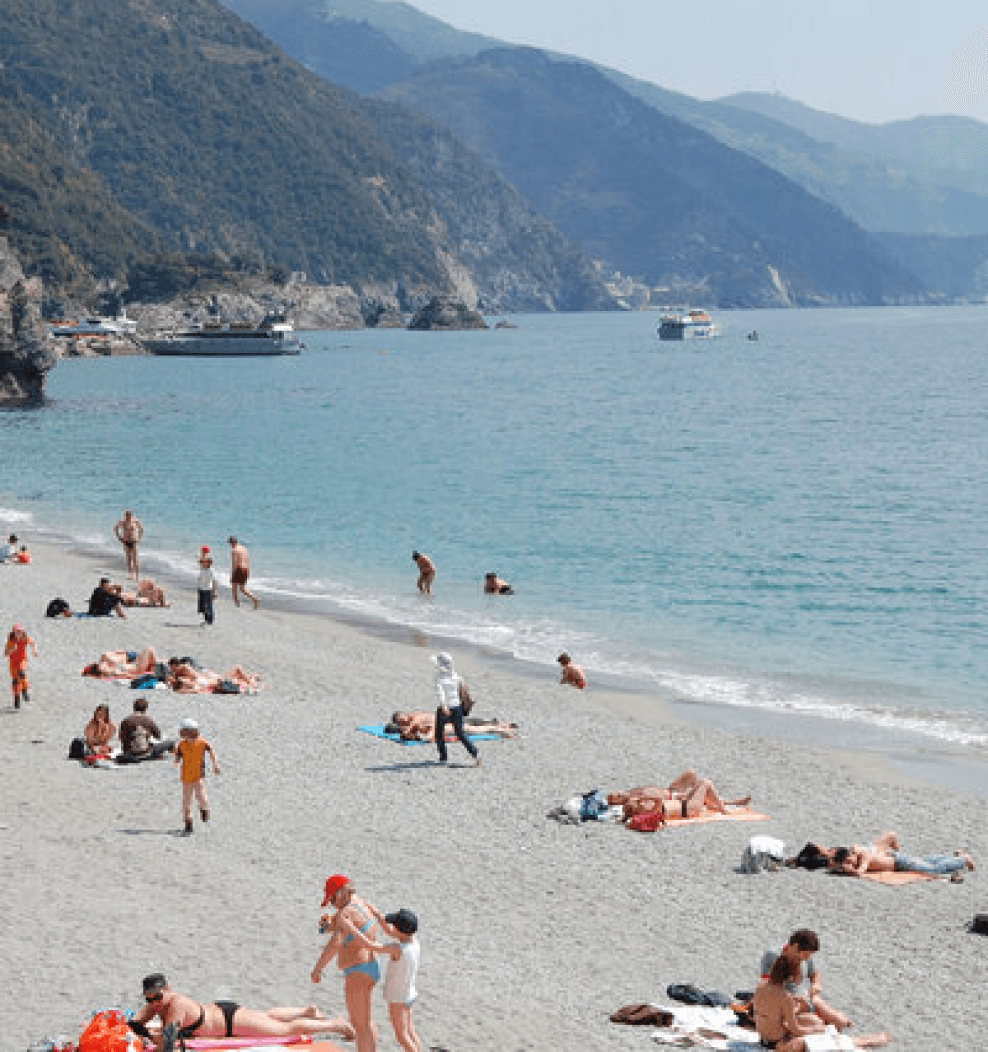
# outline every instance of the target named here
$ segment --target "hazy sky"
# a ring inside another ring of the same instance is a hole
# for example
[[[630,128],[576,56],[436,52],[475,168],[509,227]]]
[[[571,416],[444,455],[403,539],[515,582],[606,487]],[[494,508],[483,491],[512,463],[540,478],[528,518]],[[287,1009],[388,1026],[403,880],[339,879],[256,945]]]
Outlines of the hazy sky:
[[[878,123],[923,114],[961,114],[988,122],[988,7],[983,0],[764,0],[471,0],[408,0],[414,7],[463,29],[585,57],[665,87],[705,100],[744,90],[776,91],[820,110]]]

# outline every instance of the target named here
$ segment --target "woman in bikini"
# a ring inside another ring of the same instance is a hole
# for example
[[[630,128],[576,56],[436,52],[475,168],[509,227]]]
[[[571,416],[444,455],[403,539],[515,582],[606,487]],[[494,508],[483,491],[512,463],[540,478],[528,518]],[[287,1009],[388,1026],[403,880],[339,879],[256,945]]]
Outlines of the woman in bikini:
[[[321,930],[332,934],[311,974],[312,982],[321,982],[323,971],[332,959],[338,956],[337,963],[345,978],[345,994],[349,1018],[354,1029],[357,1052],[376,1052],[378,1045],[378,1032],[372,1018],[372,997],[374,988],[381,976],[379,965],[374,955],[385,948],[375,939],[376,925],[373,908],[355,895],[349,878],[338,873],[327,879],[322,906],[332,904],[336,913],[322,917]]]
[[[91,719],[87,725],[85,732],[86,743],[92,753],[107,756],[111,754],[111,742],[118,728],[110,721],[109,709],[106,704],[100,704],[96,708]]]
[[[751,800],[750,796],[728,801],[723,800],[709,779],[702,778],[691,770],[687,770],[665,787],[651,786],[634,788],[626,792],[610,793],[607,798],[609,805],[622,805],[626,822],[636,815],[661,809],[667,819],[681,819],[698,817],[709,811],[726,814],[730,806],[747,806]]]
[[[353,1028],[343,1018],[329,1019],[321,1014],[316,1006],[274,1008],[264,1011],[248,1009],[228,1000],[202,1004],[171,989],[164,975],[158,973],[143,978],[145,1004],[129,1023],[131,1030],[143,1037],[151,1037],[158,1048],[170,1050],[179,1047],[179,1039],[237,1037],[283,1037],[335,1033],[350,1041],[354,1037]],[[162,1023],[162,1033],[156,1040],[146,1025],[156,1016]],[[336,1045],[329,1045],[336,1052],[342,1052]]]

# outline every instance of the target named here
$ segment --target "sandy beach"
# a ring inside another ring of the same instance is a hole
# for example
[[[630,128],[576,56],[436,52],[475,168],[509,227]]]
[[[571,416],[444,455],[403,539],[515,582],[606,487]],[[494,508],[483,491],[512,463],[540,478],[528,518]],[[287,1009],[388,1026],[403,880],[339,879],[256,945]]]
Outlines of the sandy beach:
[[[407,906],[419,915],[422,956],[415,1018],[424,1043],[457,1052],[573,1049],[600,1052],[654,1047],[647,1030],[612,1025],[607,1016],[623,1004],[666,1001],[665,985],[679,981],[726,992],[754,988],[760,953],[804,925],[819,932],[824,995],[853,1018],[859,1034],[888,1028],[902,1051],[980,1049],[987,1024],[988,941],[964,930],[975,913],[988,911],[983,867],[958,884],[937,881],[896,888],[795,870],[746,876],[736,871],[749,835],[772,834],[793,854],[807,841],[862,842],[891,827],[916,855],[962,848],[988,863],[984,799],[905,780],[875,759],[683,724],[667,716],[658,699],[591,687],[582,693],[473,651],[452,652],[478,703],[474,714],[518,722],[518,740],[480,743],[483,766],[475,769],[457,743],[441,768],[429,746],[401,747],[356,731],[358,724],[384,722],[394,709],[433,707],[431,655],[441,641],[372,632],[328,619],[268,607],[236,609],[222,589],[213,628],[199,628],[193,588],[168,586],[171,608],[128,610],[128,619],[44,619],[47,600],[62,595],[80,609],[100,574],[92,560],[57,547],[32,544],[32,566],[0,565],[0,628],[23,622],[41,651],[31,667],[32,706],[14,713],[6,685],[0,712],[2,907],[0,949],[10,976],[0,992],[0,1047],[19,1051],[46,1034],[75,1037],[91,1009],[113,1005],[138,1006],[142,975],[164,970],[176,988],[201,1000],[227,996],[253,1007],[314,1002],[330,1015],[344,1011],[343,984],[335,970],[317,987],[308,978],[323,944],[317,928],[324,879],[337,870],[351,876],[358,892],[385,911]],[[106,649],[150,646],[164,656],[188,654],[217,671],[238,663],[263,675],[269,687],[256,695],[188,697],[161,690],[149,693],[150,711],[168,737],[191,715],[217,751],[224,773],[209,780],[213,821],[181,838],[181,790],[171,761],[100,770],[65,758],[98,703],[108,702],[114,724],[130,712],[135,693],[124,685],[83,679],[79,670]],[[666,782],[691,766],[729,794],[749,793],[770,822],[704,824],[644,836],[607,824],[561,825],[546,818],[548,809],[578,792]],[[397,1048],[380,995],[374,1005],[383,1051]]]

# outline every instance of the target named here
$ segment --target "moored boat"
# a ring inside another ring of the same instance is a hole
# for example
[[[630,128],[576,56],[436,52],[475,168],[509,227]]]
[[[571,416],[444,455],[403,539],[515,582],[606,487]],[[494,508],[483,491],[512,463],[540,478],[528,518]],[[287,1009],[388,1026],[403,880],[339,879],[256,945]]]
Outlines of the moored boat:
[[[708,312],[703,310],[693,309],[685,312],[677,311],[661,315],[658,331],[659,338],[665,340],[680,340],[694,338],[711,338],[721,335],[720,326],[715,323]]]
[[[158,355],[183,356],[266,356],[299,354],[302,345],[295,335],[294,326],[282,314],[269,314],[259,323],[210,321],[187,329],[161,332],[143,341],[149,352]]]
[[[51,335],[61,337],[127,336],[136,334],[138,322],[128,317],[124,313],[116,317],[94,315],[86,316],[76,320],[56,322],[51,326]]]

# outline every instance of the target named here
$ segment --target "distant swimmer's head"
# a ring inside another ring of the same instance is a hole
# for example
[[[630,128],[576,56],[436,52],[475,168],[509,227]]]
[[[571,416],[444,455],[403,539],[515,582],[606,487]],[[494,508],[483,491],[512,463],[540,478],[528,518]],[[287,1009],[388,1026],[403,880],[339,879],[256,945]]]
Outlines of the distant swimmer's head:
[[[431,659],[438,669],[448,672],[453,672],[453,659],[447,652],[441,652],[434,655]]]
[[[238,541],[236,536],[231,535],[228,539],[228,543],[232,546],[237,547]]]
[[[417,561],[421,557],[421,553],[416,550],[413,550],[412,555],[413,561]]]
[[[568,653],[564,652],[558,656],[557,661],[560,665],[565,666],[571,663],[571,659]]]

